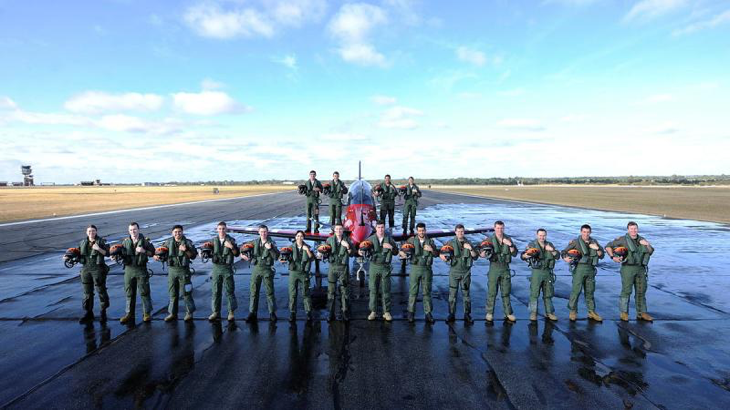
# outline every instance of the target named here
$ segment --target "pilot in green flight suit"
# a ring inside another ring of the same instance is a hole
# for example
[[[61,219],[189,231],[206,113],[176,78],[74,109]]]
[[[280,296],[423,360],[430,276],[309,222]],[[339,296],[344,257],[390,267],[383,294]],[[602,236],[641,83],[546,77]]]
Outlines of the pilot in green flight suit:
[[[337,222],[341,223],[342,203],[342,198],[346,189],[344,183],[339,178],[339,172],[335,171],[333,174],[333,179],[331,182],[330,195],[329,193],[330,202],[329,206],[330,214],[330,224],[333,230]]]
[[[444,245],[450,245],[454,250],[454,255],[450,261],[449,280],[449,314],[446,322],[453,322],[455,319],[455,315],[457,299],[457,292],[461,287],[463,300],[464,318],[464,322],[468,324],[474,323],[471,317],[470,285],[471,283],[471,268],[474,261],[478,256],[473,245],[464,237],[464,226],[461,224],[456,224],[455,231],[456,238],[449,241]],[[440,254],[441,259],[446,262],[445,254]]]
[[[501,294],[504,316],[510,322],[515,322],[516,318],[513,314],[511,306],[510,296],[511,290],[511,272],[510,265],[512,258],[517,255],[518,250],[511,237],[504,233],[504,222],[497,220],[494,224],[494,235],[492,235],[491,240],[494,251],[490,258],[490,265],[488,273],[488,289],[486,305],[486,321],[492,322],[496,298],[499,288],[501,288]]]
[[[383,318],[388,322],[392,320],[392,316],[390,312],[391,306],[391,278],[392,268],[391,264],[392,258],[398,251],[397,245],[393,239],[385,234],[385,230],[384,221],[380,220],[376,223],[376,233],[367,238],[373,245],[371,258],[368,275],[369,281],[369,307],[371,312],[367,320],[375,320],[376,316],[378,294],[382,296]]]
[[[396,187],[392,184],[390,175],[385,175],[385,179],[383,183],[379,184],[382,190],[381,197],[380,216],[380,220],[385,221],[387,215],[390,229],[394,227],[394,221],[395,199],[398,194]]]
[[[426,235],[426,226],[423,222],[416,225],[417,232],[417,236],[410,237],[406,242],[414,246],[414,251],[411,263],[411,270],[409,276],[409,285],[408,318],[409,322],[414,322],[415,306],[420,283],[422,283],[423,305],[425,318],[428,323],[434,323],[432,312],[432,289],[433,271],[432,269],[433,259],[438,253],[437,248],[433,240]],[[401,252],[401,256],[405,258],[405,254]]]
[[[163,320],[170,322],[177,319],[180,294],[182,294],[186,308],[186,314],[184,318],[185,322],[190,322],[193,318],[192,314],[196,309],[192,294],[192,288],[190,262],[196,258],[198,253],[192,241],[186,238],[183,233],[183,227],[180,225],[175,225],[172,230],[172,237],[165,241],[163,246],[168,247],[168,289],[169,297],[168,316]],[[156,255],[155,259],[160,260]]]
[[[274,295],[274,276],[275,274],[274,263],[279,257],[280,253],[274,242],[268,235],[268,227],[265,225],[259,225],[259,238],[250,242],[254,247],[253,255],[251,262],[254,266],[252,270],[250,282],[250,292],[249,315],[246,321],[255,321],[257,318],[258,302],[261,284],[263,282],[265,289],[268,309],[271,321],[277,321],[276,310],[276,303]],[[247,256],[243,256],[244,260],[249,260]]]
[[[588,310],[588,318],[598,322],[602,322],[602,318],[595,310],[595,302],[594,298],[595,288],[595,279],[597,272],[596,268],[598,261],[604,257],[604,251],[598,242],[591,237],[592,228],[585,223],[581,228],[581,233],[579,237],[571,241],[568,245],[562,252],[564,261],[570,264],[570,260],[565,254],[572,249],[576,249],[580,251],[582,256],[575,267],[572,272],[572,288],[568,303],[569,313],[569,319],[573,321],[577,320],[577,302],[582,289],[585,293],[585,299]]]
[[[328,238],[326,242],[331,248],[330,260],[328,275],[328,321],[333,321],[335,318],[336,290],[339,288],[341,304],[342,320],[349,321],[349,259],[352,254],[354,247],[351,241],[342,234],[344,230],[342,224],[336,223],[334,227],[334,235]]]
[[[288,287],[289,299],[290,322],[296,321],[296,305],[299,287],[302,289],[303,303],[307,321],[312,321],[312,303],[310,293],[310,274],[311,266],[314,256],[309,247],[304,241],[304,231],[298,231],[295,236],[295,242],[291,245],[292,252],[291,257],[288,263],[289,273]]]
[[[538,299],[542,290],[545,309],[545,314],[547,318],[553,321],[557,321],[557,317],[554,313],[554,308],[552,300],[554,293],[554,284],[555,278],[553,269],[556,261],[559,257],[559,253],[551,242],[547,241],[547,231],[541,228],[536,231],[536,239],[530,242],[527,246],[528,249],[533,248],[539,250],[539,254],[530,261],[532,270],[530,281],[530,297],[529,301],[530,321],[537,321]],[[528,261],[527,255],[523,252],[521,258]]]
[[[621,320],[628,321],[629,301],[632,292],[632,288],[636,288],[635,303],[638,320],[653,321],[652,317],[647,313],[646,294],[648,283],[648,265],[650,257],[654,251],[652,245],[643,237],[638,234],[638,224],[632,221],[627,224],[627,234],[617,238],[606,245],[605,249],[608,255],[616,262],[621,264],[620,270],[622,282],[622,287],[619,306]],[[613,253],[617,247],[627,247],[628,255],[622,259]]]
[[[316,178],[316,171],[312,170],[309,175],[311,175],[305,184],[306,188],[306,207],[307,223],[306,232],[311,232],[313,218],[315,220],[314,229],[315,234],[319,232],[319,196],[323,189],[322,184]]]
[[[109,298],[106,286],[106,280],[109,269],[104,260],[105,256],[109,254],[109,246],[103,238],[97,236],[97,227],[91,224],[87,229],[87,238],[80,242],[79,248],[81,257],[80,262],[82,266],[80,274],[84,295],[83,294],[82,304],[85,314],[78,322],[83,323],[93,321],[94,291],[95,286],[98,293],[101,311],[100,319],[103,323],[107,320],[106,310],[109,306]]]
[[[124,286],[126,297],[126,314],[120,320],[121,323],[127,323],[132,321],[135,315],[136,293],[138,289],[139,291],[143,307],[143,322],[151,322],[152,304],[149,280],[150,275],[147,266],[149,257],[154,255],[155,249],[151,242],[140,233],[138,223],[132,222],[128,229],[130,236],[124,239],[122,243],[125,250],[124,263]]]
[[[217,226],[217,236],[213,238],[213,252],[212,257],[213,267],[211,276],[212,278],[212,302],[211,300],[212,313],[207,320],[211,321],[215,321],[220,319],[222,288],[225,289],[227,300],[228,315],[227,319],[232,322],[235,318],[234,313],[238,306],[237,300],[235,294],[234,269],[235,258],[240,252],[234,238],[227,234],[227,226],[225,222],[220,222]]]
[[[409,227],[411,236],[414,234],[415,221],[418,203],[418,199],[421,195],[421,191],[415,183],[413,177],[409,177],[406,187],[406,192],[404,197],[405,201],[403,211],[402,229],[405,234],[407,228]]]

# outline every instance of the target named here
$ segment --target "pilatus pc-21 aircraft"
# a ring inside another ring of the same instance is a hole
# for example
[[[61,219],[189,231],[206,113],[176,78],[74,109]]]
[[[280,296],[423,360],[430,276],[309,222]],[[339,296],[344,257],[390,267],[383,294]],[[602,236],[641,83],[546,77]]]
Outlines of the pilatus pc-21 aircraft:
[[[361,178],[361,164],[359,164],[358,179],[348,187],[346,210],[343,210],[343,226],[345,233],[350,239],[356,249],[363,242],[375,232],[375,224],[377,220],[374,198],[371,185]],[[293,240],[297,230],[285,229],[269,229],[269,236]],[[317,243],[323,242],[333,235],[332,233],[317,233],[305,232],[305,240],[313,241]],[[247,234],[258,235],[258,227],[229,226],[228,231]],[[453,236],[455,231],[445,229],[427,230],[427,236],[431,238]],[[355,258],[359,265],[357,272],[357,278],[363,286],[365,262],[362,258]],[[484,233],[492,232],[494,228],[478,228],[474,229],[465,229],[464,234]],[[405,231],[399,234],[387,233],[397,242],[404,242],[409,236]],[[405,273],[405,261],[403,261],[401,273]],[[318,271],[319,263],[315,265]]]

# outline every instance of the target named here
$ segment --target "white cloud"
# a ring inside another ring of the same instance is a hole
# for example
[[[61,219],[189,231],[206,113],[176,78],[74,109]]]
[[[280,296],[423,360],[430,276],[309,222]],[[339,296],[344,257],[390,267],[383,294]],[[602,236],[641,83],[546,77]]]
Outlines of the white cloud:
[[[485,53],[475,49],[464,46],[461,46],[456,49],[456,55],[459,60],[464,61],[477,66],[483,66],[487,62],[487,58]]]
[[[317,21],[325,14],[327,7],[327,2],[324,0],[282,0],[280,1],[266,1],[265,5],[274,20],[283,25],[298,27],[304,23],[310,21]]]
[[[623,20],[626,22],[637,20],[649,20],[674,11],[681,8],[687,4],[688,0],[641,0],[634,5],[628,13],[624,16]]]
[[[672,34],[676,36],[689,34],[705,29],[709,29],[714,28],[722,24],[730,22],[730,10],[727,10],[720,14],[719,14],[708,20],[701,21],[695,22],[681,29],[675,30]]]
[[[6,96],[0,96],[0,110],[13,110],[17,108],[17,105],[13,100]]]
[[[223,91],[215,91],[205,90],[199,93],[188,93],[182,92],[172,94],[174,105],[185,113],[199,115],[211,115],[241,113],[251,110],[250,108],[240,104]]]
[[[371,44],[354,43],[352,44],[348,44],[343,46],[339,49],[342,59],[348,62],[369,66],[385,66],[385,56],[377,51]]]
[[[539,121],[533,119],[515,118],[507,118],[499,121],[497,125],[503,128],[526,131],[531,131],[536,132],[545,130],[545,126],[541,125]]]
[[[161,96],[154,94],[126,93],[122,94],[113,94],[97,91],[88,91],[73,97],[64,103],[64,107],[68,110],[76,113],[95,114],[113,111],[155,111],[162,107],[164,100]]]
[[[296,55],[292,54],[291,54],[280,57],[276,57],[272,58],[272,62],[274,62],[283,65],[288,68],[295,71],[298,69]]]
[[[228,39],[236,37],[271,37],[274,33],[274,27],[268,17],[253,8],[230,10],[223,10],[219,5],[212,3],[205,3],[193,6],[186,11],[184,18],[186,23],[201,36],[220,39]]]
[[[387,14],[381,7],[363,3],[345,3],[328,24],[328,31],[340,45],[339,52],[341,57],[348,62],[365,65],[385,66],[386,62],[385,56],[376,50],[369,39],[372,29],[387,22]]]
[[[394,97],[392,97],[384,95],[375,95],[371,97],[371,101],[376,104],[379,105],[391,105],[396,103],[397,99]]]
[[[379,122],[378,126],[382,128],[397,129],[414,129],[418,127],[418,124],[414,118],[424,115],[422,111],[413,108],[401,106],[396,106],[387,110],[383,113]]]

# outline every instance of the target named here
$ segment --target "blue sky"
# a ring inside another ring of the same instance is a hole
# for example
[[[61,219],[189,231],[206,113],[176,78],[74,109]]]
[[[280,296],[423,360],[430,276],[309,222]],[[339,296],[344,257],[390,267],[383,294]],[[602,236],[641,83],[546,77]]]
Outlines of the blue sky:
[[[464,177],[711,174],[728,173],[727,154],[730,143],[730,5],[727,1],[655,0],[427,1],[411,0],[351,1],[304,0],[132,1],[0,1],[0,174],[0,180],[19,180],[20,163],[33,165],[37,182],[67,183],[96,178],[111,182],[229,179],[304,178],[311,167],[326,175],[337,168],[347,180],[356,177],[357,160],[364,160],[364,177],[377,178],[388,172],[397,177]]]

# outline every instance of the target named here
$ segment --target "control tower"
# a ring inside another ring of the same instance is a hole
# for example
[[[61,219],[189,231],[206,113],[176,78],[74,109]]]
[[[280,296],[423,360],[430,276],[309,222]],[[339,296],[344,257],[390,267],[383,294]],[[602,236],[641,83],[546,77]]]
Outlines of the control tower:
[[[23,186],[34,186],[34,178],[32,174],[32,169],[30,165],[22,165],[21,168],[21,172],[23,175]]]

